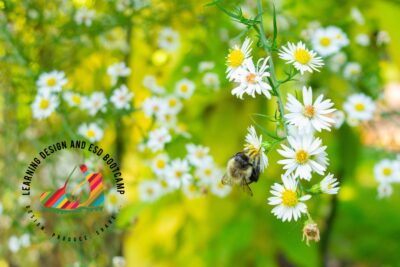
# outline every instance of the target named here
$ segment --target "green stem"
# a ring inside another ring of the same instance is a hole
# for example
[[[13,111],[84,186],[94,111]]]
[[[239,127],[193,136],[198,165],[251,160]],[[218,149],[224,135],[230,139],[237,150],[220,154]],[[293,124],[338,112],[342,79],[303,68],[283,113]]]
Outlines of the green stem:
[[[271,84],[276,94],[276,96],[278,100],[278,107],[280,114],[282,123],[283,123],[285,131],[285,135],[287,136],[288,132],[287,126],[285,122],[284,115],[284,108],[282,99],[281,94],[279,89],[279,85],[280,85],[276,77],[275,71],[274,64],[272,57],[271,49],[269,48],[268,41],[265,36],[265,32],[264,29],[262,16],[263,12],[261,0],[257,0],[257,4],[258,12],[260,16],[260,38],[264,48],[270,56],[269,59],[270,72],[273,84]]]

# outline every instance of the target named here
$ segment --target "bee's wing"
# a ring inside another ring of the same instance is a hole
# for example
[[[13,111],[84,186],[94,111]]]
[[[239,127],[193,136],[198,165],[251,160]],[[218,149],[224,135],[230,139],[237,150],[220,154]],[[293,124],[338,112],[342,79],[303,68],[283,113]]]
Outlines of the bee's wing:
[[[224,174],[221,180],[221,183],[225,185],[229,185],[232,186],[233,184],[232,179],[226,174]]]
[[[241,184],[242,190],[248,194],[249,196],[253,196],[253,194],[251,189],[248,184],[245,180],[242,180]]]

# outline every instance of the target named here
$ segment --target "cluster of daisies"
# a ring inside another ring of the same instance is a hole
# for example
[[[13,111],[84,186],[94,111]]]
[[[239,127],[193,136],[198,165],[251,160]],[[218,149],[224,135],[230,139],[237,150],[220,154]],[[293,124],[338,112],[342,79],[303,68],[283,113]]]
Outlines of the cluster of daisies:
[[[282,179],[283,184],[275,183],[270,190],[273,196],[268,199],[270,205],[274,205],[272,212],[276,217],[285,221],[298,220],[303,213],[309,214],[304,202],[314,195],[323,193],[328,194],[337,194],[339,188],[337,179],[331,174],[325,174],[329,163],[327,156],[326,149],[321,139],[315,135],[325,130],[330,131],[331,127],[337,125],[335,109],[331,100],[325,99],[323,95],[314,98],[312,88],[303,86],[301,100],[292,94],[288,94],[285,108],[288,113],[283,114],[284,123],[287,128],[285,135],[287,143],[282,145],[278,152],[284,158],[277,162],[283,166],[284,172]],[[250,53],[251,49],[251,40],[247,37],[242,46],[235,45],[229,52],[227,59],[227,78],[239,84],[232,90],[232,94],[242,99],[245,94],[252,96],[262,95],[269,99],[274,95],[277,95],[269,81],[271,74],[269,70],[269,58],[260,58],[255,65]],[[323,64],[322,58],[315,52],[307,48],[301,41],[296,44],[289,43],[279,51],[279,57],[291,65],[302,75],[306,72],[318,71]],[[250,127],[246,140],[245,151],[251,151],[252,155],[258,154],[261,164],[260,168],[262,173],[268,162],[266,153],[271,147],[271,142],[263,142],[262,135],[258,136],[254,127]],[[305,180],[309,182],[315,181],[317,175],[323,177],[321,181],[316,183],[308,189],[301,185],[300,181]],[[332,40],[336,46],[345,45],[345,40]],[[317,35],[326,36],[325,30]],[[341,30],[336,33],[341,34]]]
[[[131,101],[134,95],[125,84],[118,84],[119,78],[129,76],[131,72],[130,68],[125,65],[122,61],[121,63],[116,63],[108,67],[107,72],[110,78],[113,89],[111,96],[107,98],[105,93],[101,91],[96,91],[86,96],[71,90],[63,91],[63,88],[69,83],[63,71],[54,71],[42,73],[37,80],[37,95],[31,106],[33,118],[40,120],[50,117],[60,105],[62,98],[70,108],[77,108],[85,112],[90,116],[94,116],[99,113],[104,113],[108,109],[107,104],[111,101],[113,108],[120,110],[131,110]],[[93,122],[91,123],[84,123],[79,126],[78,133],[92,142],[99,141],[103,136],[103,131],[97,123]]]
[[[152,155],[149,164],[151,171],[151,175],[155,179],[146,179],[141,182],[138,187],[140,199],[145,202],[151,202],[156,200],[166,194],[181,190],[184,194],[190,198],[197,197],[210,191],[217,196],[223,197],[230,192],[230,187],[225,186],[220,183],[220,177],[222,177],[222,173],[221,169],[217,167],[213,158],[209,153],[209,148],[200,145],[190,144],[186,145],[187,155],[183,158],[176,158],[172,159],[166,152],[166,147],[173,139],[173,135],[180,135],[187,136],[188,134],[179,128],[177,117],[183,106],[183,101],[187,100],[191,98],[196,88],[195,83],[189,79],[185,78],[176,82],[172,93],[167,91],[164,87],[160,85],[154,76],[149,75],[144,77],[143,84],[153,94],[142,102],[142,110],[145,116],[152,121],[153,126],[145,137],[143,142],[139,147],[142,152],[148,151]],[[207,69],[211,66],[201,66],[201,69]]]
[[[231,188],[223,185],[219,180],[223,173],[221,169],[217,167],[212,156],[209,153],[209,148],[199,145],[191,144],[187,144],[186,149],[187,153],[185,157],[172,159],[164,152],[157,153],[150,163],[152,175],[157,178],[143,180],[138,187],[140,199],[145,202],[155,201],[164,195],[180,190],[189,198],[199,197],[210,192],[220,197],[224,197],[230,192]]]
[[[374,167],[374,175],[376,180],[379,184],[378,189],[378,198],[385,198],[391,196],[393,192],[392,184],[396,183],[400,183],[400,155],[395,159],[383,159],[377,163]]]

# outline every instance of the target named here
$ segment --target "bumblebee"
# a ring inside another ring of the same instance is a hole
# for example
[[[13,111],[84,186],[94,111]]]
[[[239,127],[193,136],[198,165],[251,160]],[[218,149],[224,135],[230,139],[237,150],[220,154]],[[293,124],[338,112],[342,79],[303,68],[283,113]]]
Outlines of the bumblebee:
[[[225,185],[237,185],[241,186],[242,190],[251,196],[253,195],[252,191],[248,184],[258,181],[260,174],[260,157],[253,157],[246,151],[236,153],[233,157],[232,156],[229,160],[227,165],[226,172],[222,178],[221,182]]]

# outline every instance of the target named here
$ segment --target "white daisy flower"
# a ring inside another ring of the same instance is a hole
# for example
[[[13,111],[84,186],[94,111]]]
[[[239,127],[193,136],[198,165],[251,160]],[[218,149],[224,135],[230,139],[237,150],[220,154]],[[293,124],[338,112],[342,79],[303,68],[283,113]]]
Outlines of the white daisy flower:
[[[252,158],[255,157],[260,159],[260,172],[263,172],[264,170],[268,165],[268,158],[265,152],[265,148],[262,145],[262,135],[258,136],[254,127],[255,126],[251,126],[249,127],[248,128],[248,132],[245,139],[246,142],[244,151]]]
[[[344,68],[343,75],[346,79],[354,79],[358,77],[361,73],[361,68],[360,64],[359,64],[355,62],[350,62],[346,64]]]
[[[83,107],[88,111],[89,115],[93,116],[96,115],[99,111],[104,112],[106,111],[107,98],[106,98],[104,93],[102,92],[94,92],[88,97],[83,98]]]
[[[332,113],[332,118],[335,122],[334,123],[334,127],[337,129],[339,129],[342,125],[344,123],[345,117],[345,113],[341,110],[336,110],[336,111]]]
[[[169,159],[167,155],[165,154],[160,154],[156,156],[152,161],[151,167],[153,172],[158,176],[160,176],[164,175],[167,169],[168,165],[168,161]]]
[[[76,107],[83,108],[83,97],[78,93],[77,93],[70,91],[66,91],[63,95],[63,99],[67,102],[70,107]]]
[[[212,159],[209,155],[209,149],[210,148],[199,145],[191,144],[187,144],[186,147],[187,153],[188,151],[187,157],[188,161],[193,165],[199,167],[197,166],[201,166],[204,162],[212,160]]]
[[[211,181],[220,179],[222,176],[221,172],[216,167],[214,162],[211,157],[211,160],[207,160],[202,162],[202,164],[197,167],[196,166],[195,175],[196,177],[198,182],[202,185],[206,185],[210,183]]]
[[[329,66],[331,70],[335,72],[339,72],[340,68],[346,63],[347,59],[347,55],[343,52],[339,52],[335,54],[329,59]]]
[[[383,198],[387,198],[391,196],[393,192],[393,188],[391,184],[386,182],[383,182],[379,184],[378,189],[378,198],[383,199]]]
[[[125,62],[120,62],[109,66],[107,69],[107,74],[111,77],[112,83],[112,85],[115,85],[117,82],[119,77],[126,77],[130,75],[131,74],[131,70],[130,68],[126,66]]]
[[[84,123],[80,125],[78,129],[78,133],[82,136],[86,137],[89,141],[94,142],[98,141],[102,139],[104,133],[102,129],[95,123],[90,123],[88,124]]]
[[[147,143],[147,147],[153,152],[156,152],[164,149],[165,144],[169,143],[172,139],[172,138],[169,132],[166,128],[159,128],[154,130],[149,133],[149,138]]]
[[[215,67],[215,63],[211,61],[202,61],[201,63],[200,61],[198,68],[199,72],[202,72],[213,69]]]
[[[8,243],[8,247],[11,252],[15,253],[19,251],[21,246],[20,241],[18,237],[14,235],[13,235],[9,238]]]
[[[312,87],[307,88],[304,86],[302,90],[303,104],[296,99],[292,94],[288,94],[288,101],[286,105],[287,109],[290,113],[284,115],[288,123],[293,125],[301,129],[305,129],[307,132],[309,128],[313,128],[320,133],[323,129],[330,131],[330,126],[336,122],[328,115],[337,109],[332,108],[334,104],[328,99],[323,100],[323,94],[319,95],[313,104]]]
[[[348,38],[346,34],[343,31],[343,30],[337,27],[333,26],[330,26],[325,29],[329,30],[333,34],[335,42],[339,45],[340,48],[347,46],[350,43]]]
[[[180,112],[183,106],[183,105],[181,101],[178,97],[172,95],[165,98],[166,107],[171,113],[176,114]]]
[[[311,172],[314,171],[319,174],[323,175],[326,169],[328,161],[326,157],[326,146],[322,146],[322,142],[320,138],[315,138],[310,135],[305,135],[301,136],[289,136],[287,138],[290,148],[283,144],[282,145],[283,150],[279,149],[277,150],[282,156],[286,158],[277,162],[285,166],[283,167],[286,171],[285,176],[294,173],[294,177],[299,177],[307,180],[311,180]]]
[[[180,44],[180,37],[178,32],[169,27],[165,27],[160,31],[159,36],[158,43],[159,47],[166,50],[170,52],[174,52],[179,48]]]
[[[189,165],[187,161],[188,160],[176,159],[170,163],[166,172],[166,176],[169,181],[173,184],[174,188],[178,188],[183,184],[189,184],[192,179],[192,175],[189,173],[190,169]]]
[[[138,186],[139,196],[140,200],[144,202],[153,202],[158,199],[161,195],[161,190],[162,192],[160,185],[157,181],[149,180],[145,180],[141,182],[140,182]]]
[[[360,124],[360,120],[356,119],[352,117],[348,116],[346,119],[347,124],[352,127],[356,127]]]
[[[31,245],[30,236],[29,234],[24,234],[19,238],[20,244],[21,246],[27,248],[25,247],[29,247]]]
[[[208,87],[215,89],[218,89],[220,85],[219,75],[213,72],[208,72],[206,73],[205,73],[202,79],[203,84]]]
[[[116,213],[121,207],[125,202],[125,198],[119,193],[118,193],[116,189],[112,188],[105,194],[105,209],[106,209],[108,213]]]
[[[125,85],[121,85],[120,87],[115,89],[112,96],[111,96],[110,100],[114,105],[117,109],[130,109],[130,102],[134,95],[132,91],[131,93]]]
[[[355,22],[356,22],[360,25],[363,25],[365,22],[364,18],[362,14],[358,8],[357,7],[353,7],[351,10],[351,16]]]
[[[126,265],[126,261],[124,257],[122,256],[114,256],[112,259],[112,267],[125,267]]]
[[[233,80],[236,75],[236,72],[241,69],[242,66],[245,60],[250,57],[251,49],[251,47],[252,41],[248,38],[247,37],[241,47],[237,45],[230,49],[227,57],[227,61],[226,63],[228,67],[227,70],[227,78],[231,81]]]
[[[32,114],[33,118],[38,119],[43,119],[49,117],[56,109],[59,105],[59,101],[57,97],[57,96],[47,93],[43,93],[45,94],[38,94],[35,99],[31,106],[32,110]]]
[[[323,57],[331,55],[339,51],[340,47],[339,43],[336,40],[336,31],[331,28],[320,28],[315,31],[313,35],[311,40],[313,48],[316,51]]]
[[[210,191],[215,195],[221,198],[225,197],[231,192],[232,188],[233,187],[222,184],[221,179],[213,179],[210,186]]]
[[[158,182],[161,189],[161,193],[160,194],[162,195],[170,193],[177,189],[174,184],[173,181],[164,176],[160,177],[158,177],[157,182]]]
[[[2,215],[3,211],[3,206],[1,202],[0,203],[0,217]]]
[[[143,111],[146,116],[146,117],[150,118],[154,116],[158,113],[163,111],[166,107],[165,102],[164,100],[158,97],[153,96],[148,98],[143,101],[142,106]]]
[[[95,17],[96,13],[95,10],[91,10],[84,7],[79,9],[78,9],[76,13],[74,18],[76,23],[79,25],[83,25],[82,24],[88,27],[92,25],[92,22]]]
[[[184,183],[182,186],[182,190],[185,195],[189,198],[196,198],[200,196],[201,196],[201,192],[200,187],[199,187],[195,184],[191,182],[187,183]]]
[[[272,212],[277,218],[282,220],[283,222],[288,221],[290,222],[292,219],[296,221],[301,217],[302,213],[307,213],[307,206],[303,202],[311,198],[311,195],[306,195],[300,196],[297,190],[297,183],[296,179],[291,176],[286,176],[282,176],[283,185],[276,183],[272,186],[270,191],[273,196],[268,198],[269,205],[277,206],[272,209]]]
[[[41,93],[45,93],[43,94],[54,92],[59,92],[63,89],[62,88],[67,82],[64,72],[60,71],[53,71],[46,73],[42,73],[39,77],[37,81],[37,86],[40,94]]]
[[[100,42],[105,49],[109,50],[113,50],[120,51],[124,53],[128,53],[129,47],[126,41],[126,30],[121,27],[114,27],[113,29],[107,32],[106,32],[99,37]]]
[[[269,57],[259,59],[256,67],[254,64],[251,57],[245,60],[241,69],[235,72],[234,81],[240,84],[232,90],[232,94],[236,96],[242,100],[245,93],[255,98],[256,93],[260,95],[262,94],[269,99],[271,98],[271,93],[272,89],[268,82],[263,80],[271,74],[266,70],[269,68],[268,61]]]
[[[362,93],[356,93],[358,94],[353,94],[349,96],[348,97],[343,105],[344,110],[345,110],[348,115],[348,117],[361,121],[368,121],[372,119],[376,108],[376,106],[373,100],[368,96]]]
[[[361,45],[359,46],[365,46],[363,47],[369,46],[370,42],[370,39],[368,35],[363,33],[359,33],[361,34],[357,34],[355,38],[357,44]]]
[[[195,84],[191,81],[185,78],[177,82],[175,86],[175,91],[176,95],[180,97],[185,99],[189,99],[192,95],[195,89]]]
[[[279,57],[295,67],[295,69],[299,70],[302,76],[306,71],[312,73],[314,70],[319,72],[319,68],[323,66],[324,64],[321,57],[317,56],[315,52],[310,50],[306,48],[305,43],[304,45],[301,41],[295,44],[288,42],[287,47],[283,46],[279,53]]]
[[[339,186],[339,183],[336,178],[334,178],[332,174],[328,174],[320,183],[320,187],[322,192],[326,194],[337,194],[339,189],[338,184]]]
[[[172,109],[164,108],[166,109],[162,109],[159,113],[156,114],[157,121],[160,126],[170,129],[176,129],[177,125],[177,117],[176,113],[171,110]]]
[[[379,46],[386,45],[384,44],[389,44],[391,40],[390,35],[385,31],[380,31],[377,33],[376,40],[376,44]]]
[[[398,167],[398,165],[396,161],[387,159],[383,159],[374,166],[374,174],[375,178],[378,182],[385,183],[391,182],[398,181],[400,180],[400,171]]]
[[[152,93],[158,94],[162,94],[165,93],[165,88],[161,86],[157,83],[156,77],[152,75],[146,75],[143,80],[143,86],[144,86],[149,89]]]

